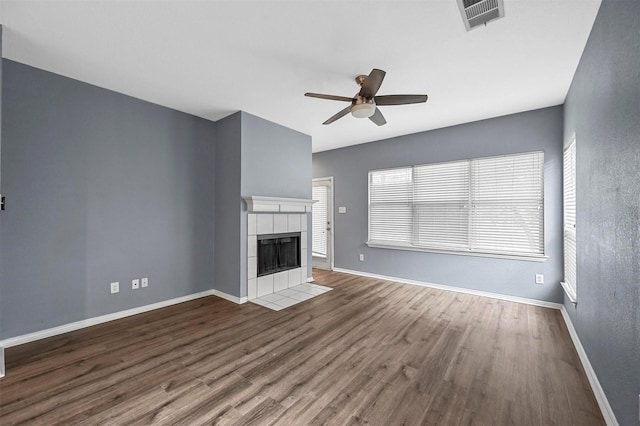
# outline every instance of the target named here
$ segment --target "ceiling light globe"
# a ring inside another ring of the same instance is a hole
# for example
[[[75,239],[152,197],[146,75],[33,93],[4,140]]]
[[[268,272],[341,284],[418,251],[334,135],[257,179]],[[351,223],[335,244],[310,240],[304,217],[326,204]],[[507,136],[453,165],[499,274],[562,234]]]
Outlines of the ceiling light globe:
[[[363,103],[355,105],[351,108],[351,113],[354,117],[359,118],[369,118],[375,113],[376,105],[372,103]]]

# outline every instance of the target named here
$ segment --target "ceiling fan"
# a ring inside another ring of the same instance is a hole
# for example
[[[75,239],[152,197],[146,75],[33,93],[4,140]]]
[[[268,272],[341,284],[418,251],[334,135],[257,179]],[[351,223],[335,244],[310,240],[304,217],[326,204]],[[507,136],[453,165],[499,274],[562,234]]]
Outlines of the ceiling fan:
[[[331,117],[323,123],[325,125],[330,124],[346,115],[350,113],[357,118],[368,118],[378,126],[386,125],[386,120],[380,111],[376,106],[399,105],[427,102],[428,95],[388,95],[376,96],[386,74],[386,72],[382,70],[374,68],[369,75],[360,75],[355,78],[356,83],[361,86],[360,91],[352,98],[347,97],[314,93],[305,93],[305,96],[331,100],[350,102],[352,104]]]

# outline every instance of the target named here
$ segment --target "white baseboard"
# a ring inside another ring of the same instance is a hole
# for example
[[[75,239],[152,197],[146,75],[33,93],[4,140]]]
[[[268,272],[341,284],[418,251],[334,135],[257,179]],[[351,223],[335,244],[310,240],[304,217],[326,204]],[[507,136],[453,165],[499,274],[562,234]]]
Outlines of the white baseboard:
[[[239,298],[217,290],[208,290],[206,291],[192,294],[147,305],[75,322],[43,330],[10,338],[0,341],[0,348],[6,348],[23,344],[50,337],[107,322],[165,307],[192,300],[212,295],[214,295],[239,304],[247,302],[247,298]],[[0,372],[2,371],[5,363],[1,363],[0,368]]]
[[[221,291],[217,290],[213,289],[215,290],[211,290],[213,295],[217,296],[226,300],[233,302],[237,304],[243,304],[247,302],[248,301],[248,297],[239,297],[225,293]]]
[[[334,271],[367,277],[397,282],[407,284],[433,288],[462,293],[486,297],[526,304],[556,309],[561,309],[562,304],[526,298],[476,290],[433,283],[402,278],[382,275],[363,272],[339,268],[334,268]]]
[[[595,373],[584,348],[582,345],[580,340],[569,315],[563,304],[560,310],[567,327],[572,340],[582,364],[596,399],[605,421],[608,426],[619,426],[613,411]]]

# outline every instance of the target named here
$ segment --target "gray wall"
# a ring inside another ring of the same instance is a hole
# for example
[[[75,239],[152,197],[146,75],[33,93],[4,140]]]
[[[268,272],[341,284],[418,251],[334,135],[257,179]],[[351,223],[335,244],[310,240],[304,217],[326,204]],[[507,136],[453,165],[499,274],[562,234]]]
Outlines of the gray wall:
[[[311,199],[311,137],[244,112],[238,112],[217,122],[216,141],[216,185],[215,288],[233,296],[247,297],[247,243],[246,238],[247,210],[243,196],[254,195]],[[308,242],[310,254],[311,239]],[[307,274],[311,275],[310,265]]]
[[[2,52],[2,34],[3,28],[0,24],[0,194],[4,194],[2,187],[2,173],[1,169],[2,165],[2,90],[3,84],[2,71],[3,67]],[[3,290],[3,274],[1,258],[2,260],[2,230],[3,212],[0,211],[0,310],[2,307],[2,303],[4,291]],[[2,349],[0,347],[0,375],[4,374],[4,354]],[[0,340],[2,337],[2,328],[1,326],[3,318],[1,311],[0,314]]]
[[[307,135],[282,126],[247,113],[242,112],[242,173],[241,192],[243,196],[252,195],[311,199],[312,154],[311,137]]]
[[[241,298],[246,292],[246,242],[240,235],[246,225],[246,207],[241,195],[267,195],[311,199],[311,137],[241,112],[214,123],[8,60],[2,60],[5,70],[2,80],[4,85],[1,172],[3,194],[8,196],[9,209],[1,214],[0,234],[0,339],[6,338],[215,288]],[[150,278],[150,288],[131,290],[130,280],[143,277]],[[109,282],[120,281],[120,294],[109,294]]]
[[[240,297],[242,263],[246,266],[246,260],[241,263],[241,240],[240,236],[241,222],[241,217],[240,213],[242,202],[240,187],[241,183],[241,124],[242,114],[238,112],[216,122],[216,155],[215,170],[216,178],[215,233],[215,275],[214,288],[228,294]]]
[[[2,299],[0,303],[0,339],[211,289],[213,280],[214,170],[215,123],[145,102],[8,60],[3,60],[2,135],[2,188],[9,201],[8,209],[2,213],[1,244]],[[150,287],[131,291],[131,278],[150,277]],[[120,293],[111,296],[109,288],[110,281],[120,281]]]
[[[310,136],[243,112],[242,117],[242,175],[241,192],[242,196],[256,195],[267,196],[311,199],[312,161],[312,144]],[[307,271],[308,278],[312,276],[311,259],[311,238],[307,239],[308,266]],[[243,209],[242,226],[246,228],[246,202]],[[311,229],[311,217],[309,213],[307,217],[308,229]],[[242,260],[246,264],[246,247],[244,247]],[[246,273],[246,267],[241,270]],[[242,240],[245,246],[247,241]]]
[[[3,28],[0,24],[0,159],[2,155],[2,96],[2,62],[3,64],[2,57],[2,36]],[[2,180],[1,168],[0,171],[0,194],[2,187]],[[0,217],[0,227],[1,225],[1,215]],[[0,162],[0,168],[1,166],[1,160]]]
[[[575,132],[577,140],[577,309],[565,300],[565,305],[592,365],[620,424],[625,425],[638,425],[638,396],[640,392],[640,302],[639,284],[640,276],[640,77],[640,1],[606,1],[602,4],[565,103],[565,141]]]
[[[353,270],[554,302],[563,300],[559,283],[563,275],[562,254],[562,190],[561,186],[563,119],[562,107],[553,107],[369,143],[313,154],[313,177],[334,176],[334,190],[335,267]],[[523,152],[544,149],[545,160],[545,252],[549,258],[544,262],[535,262],[375,248],[366,247],[368,228],[368,170]],[[535,285],[535,276],[538,272],[545,275],[545,285]],[[338,206],[347,206],[347,214],[337,214]],[[365,255],[365,262],[358,261],[359,252]]]

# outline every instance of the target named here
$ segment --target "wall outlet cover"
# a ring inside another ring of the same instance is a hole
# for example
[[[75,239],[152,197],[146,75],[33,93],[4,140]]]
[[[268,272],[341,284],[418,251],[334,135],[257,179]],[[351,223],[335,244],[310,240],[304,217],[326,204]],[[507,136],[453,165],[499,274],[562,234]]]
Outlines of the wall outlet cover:
[[[119,292],[119,282],[113,282],[111,283],[110,284],[110,290],[111,294],[114,294]]]
[[[536,274],[535,277],[535,283],[538,284],[544,284],[544,275],[542,274]]]
[[[346,214],[347,212],[347,208],[345,207],[338,207],[338,213],[341,214]]]
[[[141,279],[141,287],[144,288],[148,287],[148,280],[150,280],[146,277]]]
[[[362,254],[359,254],[359,261],[364,261],[364,254],[360,253]]]
[[[131,283],[132,285],[132,289],[138,289],[140,285],[140,280],[138,279],[133,279]]]

